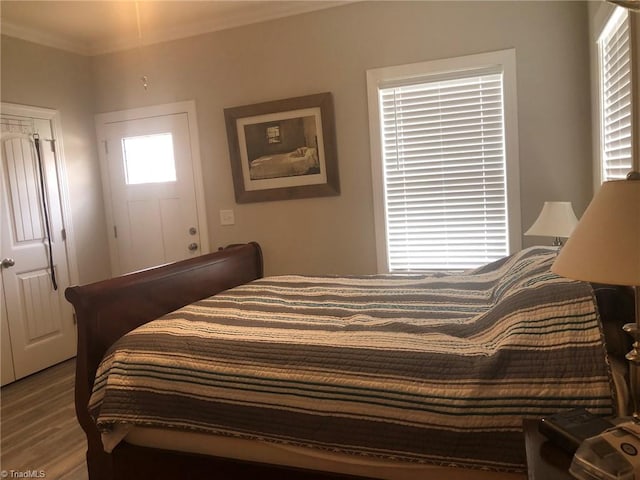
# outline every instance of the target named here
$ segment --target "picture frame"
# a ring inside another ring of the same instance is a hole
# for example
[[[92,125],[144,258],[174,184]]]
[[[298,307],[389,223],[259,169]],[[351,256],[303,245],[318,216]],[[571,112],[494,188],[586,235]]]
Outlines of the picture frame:
[[[332,93],[326,92],[316,94],[224,109],[236,203],[258,202],[340,195],[333,101]]]

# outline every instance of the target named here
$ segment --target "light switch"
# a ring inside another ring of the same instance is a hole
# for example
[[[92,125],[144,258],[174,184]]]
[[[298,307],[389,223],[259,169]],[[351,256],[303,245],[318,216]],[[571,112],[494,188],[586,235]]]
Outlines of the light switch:
[[[220,224],[223,225],[234,225],[235,223],[234,212],[233,210],[220,210],[219,215],[220,213]]]

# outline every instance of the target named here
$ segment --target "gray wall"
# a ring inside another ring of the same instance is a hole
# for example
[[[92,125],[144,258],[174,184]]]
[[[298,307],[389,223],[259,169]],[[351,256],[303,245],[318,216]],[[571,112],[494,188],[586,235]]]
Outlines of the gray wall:
[[[374,273],[376,268],[365,73],[367,69],[477,53],[508,48],[516,48],[521,184],[523,229],[530,227],[545,200],[570,200],[579,216],[591,197],[592,188],[588,26],[587,7],[583,2],[363,2],[128,51],[90,58],[92,78],[84,71],[72,83],[92,82],[92,100],[95,113],[194,99],[197,107],[211,247],[255,239],[263,245],[267,273]],[[235,205],[223,112],[224,108],[327,91],[334,95],[341,196],[335,197]],[[235,211],[235,226],[220,226],[218,211],[231,208]],[[95,188],[95,154],[85,156],[92,181],[75,189]],[[149,76],[150,88],[145,92],[139,78],[144,74]],[[103,218],[96,199],[91,197],[97,218]],[[5,47],[3,43],[3,98],[5,93]],[[546,240],[524,237],[524,246]],[[25,42],[11,42],[9,50],[23,48]],[[23,86],[15,85],[10,90],[15,95]],[[11,75],[10,81],[19,83],[19,75]],[[94,141],[88,127],[84,133]],[[107,252],[104,239],[99,243]],[[87,111],[77,115],[86,119]]]

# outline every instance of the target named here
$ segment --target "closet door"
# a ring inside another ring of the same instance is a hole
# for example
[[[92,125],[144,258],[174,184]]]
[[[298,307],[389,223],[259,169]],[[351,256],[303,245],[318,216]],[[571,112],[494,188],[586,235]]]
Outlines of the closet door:
[[[0,271],[2,276],[3,316],[2,331],[3,335],[2,356],[3,364],[8,349],[12,354],[14,377],[18,379],[76,355],[76,334],[71,305],[64,298],[64,290],[69,284],[68,262],[63,230],[62,211],[56,165],[55,141],[50,119],[9,115],[3,110],[1,142],[2,166],[0,173]],[[40,141],[40,160],[37,155],[35,137]],[[7,336],[10,340],[10,349],[4,348]],[[5,375],[10,376],[3,365],[3,384]]]
[[[4,290],[2,282],[2,278],[0,275],[0,327],[1,325],[0,338],[1,343],[0,350],[0,366],[1,370],[0,379],[0,385],[3,386],[14,381],[15,377],[9,332],[4,295]]]

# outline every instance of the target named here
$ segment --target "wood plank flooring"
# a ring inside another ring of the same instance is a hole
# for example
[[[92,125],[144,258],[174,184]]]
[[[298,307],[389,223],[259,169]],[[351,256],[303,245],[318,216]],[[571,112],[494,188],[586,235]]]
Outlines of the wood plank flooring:
[[[86,440],[83,432],[76,420],[73,397],[76,360],[72,359],[3,387],[0,391],[1,416],[0,429],[0,470],[8,472],[7,478],[18,478],[17,473],[13,475],[9,472],[39,471],[44,473],[47,479],[64,480],[87,480],[88,476],[85,462]]]

